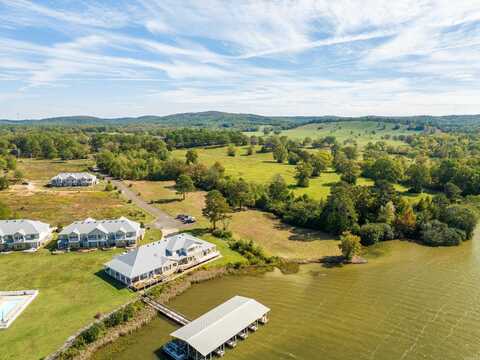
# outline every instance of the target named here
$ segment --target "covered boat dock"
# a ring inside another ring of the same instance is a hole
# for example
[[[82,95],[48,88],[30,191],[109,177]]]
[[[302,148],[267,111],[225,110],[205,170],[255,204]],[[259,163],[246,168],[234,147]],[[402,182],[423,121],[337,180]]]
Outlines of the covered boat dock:
[[[238,338],[245,340],[249,333],[257,330],[259,324],[265,324],[268,320],[267,316],[270,311],[270,309],[253,299],[240,296],[236,296],[213,309],[174,332],[170,334],[175,340],[169,343],[164,346],[164,351],[175,359],[186,359],[201,360],[212,359],[215,355],[220,357],[224,355],[226,346],[234,347]]]

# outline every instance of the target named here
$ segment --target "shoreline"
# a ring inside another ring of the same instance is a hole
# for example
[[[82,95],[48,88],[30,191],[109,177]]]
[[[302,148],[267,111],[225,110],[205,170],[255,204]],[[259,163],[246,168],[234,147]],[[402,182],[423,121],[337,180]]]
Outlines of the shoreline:
[[[251,275],[260,274],[272,271],[277,268],[285,275],[298,273],[300,265],[315,264],[322,264],[327,267],[340,266],[348,264],[365,264],[368,260],[361,258],[357,258],[350,262],[346,262],[342,256],[326,256],[321,258],[303,259],[285,259],[279,258],[275,264],[263,265],[249,265],[245,267],[237,269],[227,266],[216,268],[207,269],[201,268],[194,271],[165,284],[159,284],[145,291],[138,291],[139,295],[144,292],[150,293],[154,299],[162,303],[166,304],[176,297],[184,293],[194,284],[200,283],[226,276],[245,275]],[[91,359],[97,351],[110,344],[116,341],[121,337],[129,335],[137,330],[150,323],[158,314],[157,310],[145,305],[135,314],[134,318],[122,324],[106,330],[105,334],[95,341],[78,350],[78,353],[69,355],[68,353],[75,341],[82,332],[94,325],[102,322],[112,314],[124,308],[130,304],[141,302],[140,295],[109,313],[105,314],[81,329],[67,339],[63,345],[56,351],[45,358],[45,360],[62,360],[66,359],[79,360],[86,360]]]
[[[111,312],[92,322],[67,339],[63,345],[56,351],[45,358],[45,360],[62,360],[66,359],[79,360],[86,360],[91,358],[98,350],[122,337],[130,334],[151,322],[159,314],[156,310],[146,305],[135,314],[134,318],[125,323],[108,329],[102,337],[95,341],[87,345],[76,354],[69,355],[69,349],[71,349],[74,342],[82,332],[94,325],[100,323],[112,314],[124,308],[128,305],[136,302],[140,302],[140,296],[132,300]],[[171,300],[187,291],[194,284],[201,283],[228,275],[240,275],[244,274],[270,271],[274,268],[266,267],[259,268],[255,266],[251,266],[246,269],[231,269],[224,267],[209,269],[200,269],[185,276],[172,281],[171,283],[156,286],[149,290],[153,293],[152,297],[156,300],[162,303],[167,303]]]

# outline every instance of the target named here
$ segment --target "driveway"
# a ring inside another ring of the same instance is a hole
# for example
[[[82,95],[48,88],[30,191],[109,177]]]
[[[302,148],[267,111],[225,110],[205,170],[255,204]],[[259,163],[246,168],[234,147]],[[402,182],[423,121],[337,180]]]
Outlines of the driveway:
[[[106,179],[111,181],[112,185],[116,186],[120,190],[122,191],[122,195],[140,208],[145,211],[151,215],[156,219],[149,224],[158,229],[162,230],[162,235],[164,236],[178,232],[182,228],[187,227],[183,223],[175,219],[160,209],[150,204],[144,200],[139,196],[130,188],[122,181],[113,179],[107,176]]]

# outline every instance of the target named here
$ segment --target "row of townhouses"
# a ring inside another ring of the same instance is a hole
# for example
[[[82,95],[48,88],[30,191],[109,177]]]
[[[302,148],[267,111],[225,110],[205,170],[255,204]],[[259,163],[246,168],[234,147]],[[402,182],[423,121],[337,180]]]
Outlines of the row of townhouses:
[[[63,187],[84,186],[91,186],[98,183],[98,179],[96,176],[86,172],[80,172],[76,173],[60,173],[49,180],[49,185],[55,187]]]
[[[48,224],[38,221],[18,219],[20,220],[0,220],[0,251],[9,250],[22,250],[39,248],[51,239],[53,229]]]
[[[220,255],[215,245],[186,233],[181,233],[134,249],[116,257],[105,265],[105,272],[115,279],[130,287],[136,287],[139,283],[147,284],[165,280],[173,274],[187,269],[215,258]],[[124,247],[135,245],[144,235],[144,230],[139,224],[124,217],[114,220],[97,220],[89,218],[83,221],[77,221],[64,228],[58,235],[58,248],[63,249],[88,248],[117,246]],[[35,249],[42,247],[51,239],[53,230],[50,225],[39,221],[22,220],[0,220],[0,251]]]
[[[111,220],[97,220],[90,218],[83,221],[77,221],[67,226],[59,233],[58,240],[58,248],[85,248],[100,247],[123,246],[128,246],[135,245],[139,239],[143,239],[144,231],[138,222],[132,221],[125,217],[120,217],[119,219]]]
[[[83,248],[121,246],[131,246],[136,244],[138,240],[142,239],[144,235],[144,230],[138,222],[132,221],[124,217],[113,220],[97,220],[89,218],[83,221],[78,221],[71,224],[66,227],[59,233],[58,240],[58,247],[62,249],[73,248]],[[54,229],[48,224],[38,221],[19,219],[21,220],[0,220],[0,251],[15,250],[37,249],[41,247],[50,240]]]
[[[210,260],[220,255],[215,245],[186,233],[181,233],[162,240],[141,246],[129,252],[116,257],[105,265],[105,270],[107,274],[128,286],[134,287],[140,283],[156,282],[167,278],[176,272],[180,272],[192,267]]]

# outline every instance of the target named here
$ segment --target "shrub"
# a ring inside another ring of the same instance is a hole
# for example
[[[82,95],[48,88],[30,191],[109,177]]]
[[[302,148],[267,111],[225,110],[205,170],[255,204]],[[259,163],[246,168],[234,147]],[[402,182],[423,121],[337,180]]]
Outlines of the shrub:
[[[122,310],[120,310],[113,313],[106,319],[105,319],[104,323],[107,328],[109,328],[117,326],[124,322],[123,318],[124,319],[123,315]]]
[[[459,205],[454,205],[449,207],[443,212],[442,216],[442,220],[450,227],[456,228],[461,230],[465,232],[468,239],[470,239],[473,235],[474,230],[476,226],[478,218],[476,212],[470,208],[465,206]]]
[[[89,344],[97,340],[103,333],[105,329],[103,324],[101,323],[96,323],[91,326],[87,329],[82,332],[79,336],[80,337],[78,338],[83,340],[85,344]]]
[[[212,233],[215,237],[227,239],[232,237],[232,232],[228,230],[224,230],[220,229],[217,228],[212,231]]]
[[[391,226],[385,223],[371,223],[363,225],[360,229],[359,233],[361,240],[362,245],[367,246],[372,245],[380,241],[389,240],[393,239],[394,235],[393,231]]]
[[[359,236],[354,235],[347,231],[343,233],[340,237],[341,242],[339,247],[342,252],[343,257],[344,256],[346,260],[352,260],[353,257],[360,254],[362,247]]]
[[[265,254],[262,248],[254,244],[253,241],[235,240],[237,241],[232,241],[229,245],[231,249],[239,253],[243,256],[248,260],[249,264],[253,265],[266,264],[271,262],[271,259],[267,256]]]
[[[433,220],[422,225],[421,234],[422,242],[427,245],[432,246],[454,246],[458,245],[467,238],[466,232],[455,228],[448,227],[448,225],[437,220]]]

